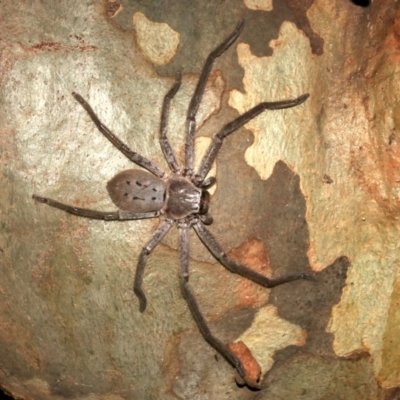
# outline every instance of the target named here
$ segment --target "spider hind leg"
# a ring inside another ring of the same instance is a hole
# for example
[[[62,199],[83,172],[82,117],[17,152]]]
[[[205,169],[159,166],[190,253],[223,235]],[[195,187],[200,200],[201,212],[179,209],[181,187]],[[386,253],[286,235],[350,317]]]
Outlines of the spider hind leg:
[[[182,294],[195,321],[204,339],[230,363],[234,367],[235,367],[240,377],[246,382],[246,373],[241,361],[230,349],[212,334],[200,310],[194,295],[189,284],[189,234],[190,224],[183,224],[180,225],[180,258],[179,281]]]
[[[62,203],[52,199],[40,196],[33,194],[32,197],[34,200],[39,202],[61,210],[74,215],[91,219],[110,221],[136,220],[141,219],[152,218],[157,217],[161,215],[161,211],[157,211],[145,213],[139,213],[125,212],[120,210],[116,211],[100,211],[89,209],[77,207]]]
[[[133,290],[139,300],[139,308],[140,312],[144,312],[146,308],[147,302],[146,297],[142,288],[143,276],[147,258],[148,256],[161,241],[164,237],[169,231],[173,224],[173,220],[169,219],[165,219],[160,225],[152,237],[142,249],[141,253],[140,253],[135,275]]]

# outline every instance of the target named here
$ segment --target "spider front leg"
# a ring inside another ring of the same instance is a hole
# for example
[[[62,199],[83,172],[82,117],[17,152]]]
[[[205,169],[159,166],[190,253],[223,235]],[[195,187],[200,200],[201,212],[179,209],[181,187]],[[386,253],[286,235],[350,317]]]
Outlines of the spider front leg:
[[[130,160],[136,164],[146,169],[152,173],[156,176],[162,178],[167,175],[164,171],[151,161],[148,159],[133,151],[123,142],[104,124],[100,120],[97,115],[89,104],[82,96],[77,93],[73,92],[72,94],[75,99],[79,102],[89,115],[92,120],[100,132],[122,153]]]
[[[205,86],[215,59],[222,55],[236,40],[242,31],[245,22],[242,20],[238,23],[234,32],[230,35],[214,50],[208,56],[204,65],[194,93],[189,106],[186,122],[186,133],[185,156],[185,174],[190,176],[192,174],[194,165],[194,138],[196,127],[196,122],[195,118],[203,96],[205,88]]]
[[[276,110],[294,107],[299,105],[306,101],[310,94],[304,94],[295,99],[273,102],[265,102],[259,104],[229,123],[224,126],[215,136],[209,146],[202,160],[197,174],[196,175],[194,180],[195,184],[199,184],[204,180],[212,166],[219,151],[222,146],[224,138],[253,119],[265,110]]]
[[[201,240],[214,256],[223,266],[231,272],[238,274],[266,288],[271,288],[281,284],[301,279],[313,280],[314,278],[313,274],[302,273],[290,274],[275,278],[269,278],[227,257],[222,249],[219,245],[214,237],[204,226],[199,220],[193,227]]]
[[[148,242],[143,248],[139,256],[138,264],[136,270],[134,282],[134,292],[139,300],[139,308],[140,312],[144,312],[146,307],[147,303],[146,297],[142,289],[142,284],[144,271],[146,263],[147,257],[161,241],[163,238],[169,231],[173,224],[173,220],[167,219],[161,223],[161,224]]]
[[[40,196],[34,194],[32,197],[35,200],[41,203],[46,204],[52,207],[57,208],[66,212],[74,215],[91,219],[110,221],[119,220],[119,221],[144,219],[157,217],[161,215],[161,211],[157,211],[145,213],[134,213],[120,210],[107,212],[100,211],[83,208],[76,207],[65,204],[52,199]]]
[[[171,101],[176,94],[179,89],[181,84],[182,78],[180,71],[178,71],[176,75],[175,83],[168,93],[165,95],[163,103],[161,118],[160,130],[160,134],[159,141],[166,160],[171,170],[175,174],[180,174],[180,168],[173,151],[171,147],[167,138],[167,129],[169,113],[170,105]]]
[[[189,226],[185,223],[180,226],[180,260],[179,279],[181,291],[183,296],[186,301],[190,311],[204,339],[228,361],[235,368],[242,379],[245,380],[245,371],[239,358],[226,347],[220,340],[213,336],[199,308],[196,300],[189,284]]]

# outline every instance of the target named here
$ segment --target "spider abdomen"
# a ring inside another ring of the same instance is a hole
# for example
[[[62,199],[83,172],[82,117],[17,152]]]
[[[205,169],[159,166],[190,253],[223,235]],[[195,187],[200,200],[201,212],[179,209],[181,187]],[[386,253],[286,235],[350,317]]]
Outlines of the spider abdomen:
[[[112,201],[119,209],[136,213],[144,213],[162,210],[165,200],[166,185],[163,180],[144,170],[130,169],[121,172],[114,176],[107,184],[107,190]]]
[[[198,213],[200,209],[202,190],[198,188],[186,178],[178,176],[174,176],[168,180],[166,189],[165,212],[168,218],[177,219],[183,218],[191,214]]]

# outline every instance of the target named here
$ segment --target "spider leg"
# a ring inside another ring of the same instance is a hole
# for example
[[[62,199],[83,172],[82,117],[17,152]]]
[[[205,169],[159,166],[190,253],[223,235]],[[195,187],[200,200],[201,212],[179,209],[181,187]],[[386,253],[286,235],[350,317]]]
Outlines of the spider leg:
[[[140,312],[144,312],[146,307],[147,303],[146,297],[142,289],[142,284],[144,271],[146,263],[147,257],[154,249],[160,242],[163,238],[169,231],[173,224],[173,220],[167,219],[163,221],[151,238],[143,248],[139,256],[138,264],[136,270],[134,282],[134,292],[139,300],[139,308]]]
[[[141,219],[152,218],[157,217],[161,215],[161,211],[150,212],[146,213],[133,213],[119,210],[115,211],[106,212],[71,206],[57,201],[49,198],[39,196],[34,194],[32,197],[35,200],[39,202],[64,211],[77,216],[84,217],[91,219],[105,220],[106,221],[117,220],[121,221],[126,220],[136,220]]]
[[[266,288],[271,288],[281,284],[301,279],[306,279],[313,280],[313,274],[301,273],[285,275],[277,278],[269,278],[231,259],[227,258],[225,254],[214,237],[204,226],[199,220],[193,227],[201,240],[214,256],[223,266],[231,272],[238,274]]]
[[[239,358],[228,349],[220,340],[213,336],[200,310],[189,284],[189,227],[183,224],[180,228],[180,261],[179,278],[181,291],[183,296],[186,301],[190,311],[204,339],[216,350],[223,356],[224,356],[231,365],[235,367],[240,376],[245,380],[245,371]]]
[[[137,153],[133,151],[114,134],[112,133],[110,129],[103,124],[98,117],[91,107],[82,96],[74,92],[72,94],[75,99],[79,102],[89,115],[92,120],[100,132],[122,153],[129,159],[136,164],[146,169],[152,173],[156,176],[162,178],[166,176],[165,172],[151,161]]]
[[[303,103],[309,96],[309,94],[305,94],[297,98],[288,100],[273,102],[267,102],[261,103],[246,112],[234,120],[224,126],[213,139],[206,152],[201,162],[198,173],[195,177],[195,183],[199,183],[203,181],[211,168],[214,161],[222,145],[224,138],[266,110],[275,110],[289,108],[297,106]]]
[[[180,87],[182,78],[179,70],[176,75],[176,79],[174,84],[170,91],[165,95],[163,103],[161,119],[160,130],[160,138],[159,136],[160,145],[163,151],[166,160],[171,170],[175,174],[180,173],[180,168],[173,151],[168,141],[167,136],[167,128],[168,120],[170,105],[171,101],[176,94]]]
[[[189,106],[186,122],[186,134],[185,157],[185,171],[186,175],[191,175],[193,171],[194,159],[194,137],[196,126],[196,122],[195,118],[203,95],[206,83],[215,59],[222,55],[235,41],[243,30],[244,22],[242,19],[237,25],[235,31],[228,37],[214,50],[210,53],[206,60],[194,93]]]

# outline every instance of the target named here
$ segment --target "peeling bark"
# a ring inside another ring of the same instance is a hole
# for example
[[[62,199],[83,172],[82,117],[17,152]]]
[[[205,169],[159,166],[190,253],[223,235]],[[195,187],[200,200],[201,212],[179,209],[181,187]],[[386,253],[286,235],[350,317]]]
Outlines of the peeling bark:
[[[400,390],[399,334],[399,252],[400,168],[399,109],[400,10],[397,1],[383,0],[361,8],[349,1],[307,0],[261,1],[205,2],[87,1],[4,2],[0,16],[0,168],[2,176],[0,235],[0,386],[17,398],[44,399],[82,398],[185,399],[294,399],[303,394],[309,399],[390,399]],[[181,297],[177,277],[178,258],[176,232],[172,231],[150,258],[143,283],[149,302],[147,311],[141,315],[131,287],[139,250],[157,226],[157,220],[116,223],[82,220],[32,202],[33,192],[83,207],[110,209],[105,184],[114,174],[133,166],[97,132],[91,121],[71,96],[72,90],[84,95],[108,127],[139,153],[167,168],[157,138],[162,100],[180,69],[184,82],[172,104],[168,135],[175,150],[182,160],[185,113],[205,56],[243,18],[247,24],[238,42],[216,64],[199,111],[198,153],[224,124],[261,101],[285,100],[310,92],[310,98],[299,108],[266,112],[227,139],[212,171],[219,182],[211,201],[212,230],[226,252],[268,276],[301,271],[316,272],[316,282],[295,282],[265,291],[222,269],[193,234],[191,238],[191,283],[212,331],[226,343],[241,340],[262,369],[260,393],[235,386],[232,368],[203,341]]]

